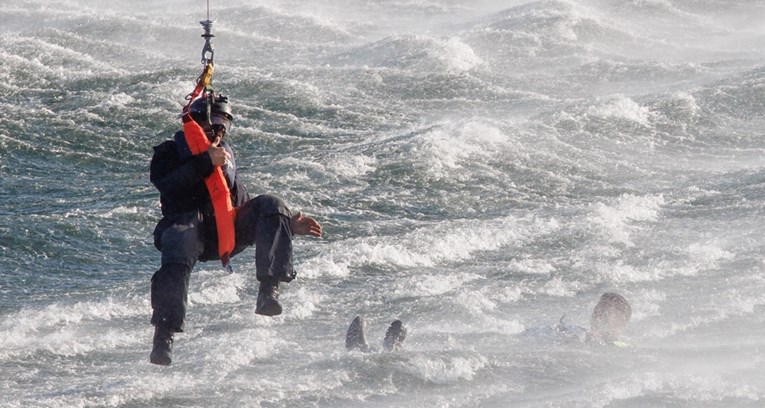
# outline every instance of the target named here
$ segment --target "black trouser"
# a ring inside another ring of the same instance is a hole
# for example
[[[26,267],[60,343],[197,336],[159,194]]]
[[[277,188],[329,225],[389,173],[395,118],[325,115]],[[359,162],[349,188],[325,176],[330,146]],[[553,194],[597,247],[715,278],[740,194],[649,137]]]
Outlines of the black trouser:
[[[217,245],[206,241],[206,229],[200,216],[194,212],[177,217],[166,228],[155,231],[158,245],[162,253],[162,267],[152,276],[151,293],[151,300],[153,311],[151,324],[166,326],[176,331],[183,331],[190,273],[197,260],[217,259]],[[234,251],[234,256],[253,244],[256,248],[256,276],[259,281],[281,281],[288,282],[295,278],[292,257],[292,233],[290,225],[290,212],[283,200],[273,195],[260,195],[238,207],[235,224],[236,244]]]

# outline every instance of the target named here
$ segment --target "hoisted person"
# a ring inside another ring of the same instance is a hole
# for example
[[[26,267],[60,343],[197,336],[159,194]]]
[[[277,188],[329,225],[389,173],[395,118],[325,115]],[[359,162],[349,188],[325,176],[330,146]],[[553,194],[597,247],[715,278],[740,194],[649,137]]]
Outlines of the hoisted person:
[[[294,279],[292,240],[294,235],[322,236],[322,227],[315,219],[292,212],[281,198],[273,195],[260,195],[252,199],[238,177],[233,150],[222,138],[230,131],[233,118],[231,108],[227,97],[210,92],[192,101],[183,114],[189,114],[184,120],[192,121],[201,128],[210,144],[206,151],[194,155],[185,131],[178,131],[173,138],[155,147],[150,167],[150,180],[159,191],[163,217],[154,230],[154,244],[161,252],[161,268],[152,276],[151,285],[152,323],[155,328],[150,362],[168,366],[172,360],[173,335],[184,329],[190,274],[197,261],[221,260],[219,250],[219,233],[230,234],[234,240],[233,249],[225,258],[238,254],[248,247],[255,245],[256,277],[260,284],[255,313],[268,316],[281,315],[282,308],[278,300],[280,282],[288,282]],[[206,181],[219,167],[222,172],[222,188],[228,190],[230,202],[234,207],[233,231],[221,231],[216,222],[216,209]]]

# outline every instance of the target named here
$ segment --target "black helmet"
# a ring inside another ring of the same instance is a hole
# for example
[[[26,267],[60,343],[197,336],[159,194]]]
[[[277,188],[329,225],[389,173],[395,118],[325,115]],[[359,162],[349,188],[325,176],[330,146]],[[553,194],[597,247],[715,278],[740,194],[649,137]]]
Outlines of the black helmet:
[[[209,94],[211,95],[201,97],[193,101],[189,109],[189,112],[192,118],[198,123],[203,126],[210,124],[210,115],[219,115],[224,117],[230,121],[233,119],[231,108],[228,102],[228,97],[220,94]],[[208,104],[210,105],[208,110]]]

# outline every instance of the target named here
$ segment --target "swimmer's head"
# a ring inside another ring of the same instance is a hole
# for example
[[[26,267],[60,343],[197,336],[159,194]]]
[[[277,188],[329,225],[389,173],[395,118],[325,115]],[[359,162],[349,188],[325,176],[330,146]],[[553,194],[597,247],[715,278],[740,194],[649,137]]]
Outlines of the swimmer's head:
[[[617,340],[620,335],[629,322],[632,314],[631,307],[624,297],[615,293],[604,293],[595,307],[592,313],[590,335],[596,340],[610,342]]]

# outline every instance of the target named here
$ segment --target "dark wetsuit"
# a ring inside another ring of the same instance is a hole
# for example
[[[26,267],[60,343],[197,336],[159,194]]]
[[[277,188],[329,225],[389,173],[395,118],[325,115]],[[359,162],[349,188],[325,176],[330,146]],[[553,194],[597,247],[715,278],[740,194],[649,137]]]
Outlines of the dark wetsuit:
[[[159,191],[163,217],[154,230],[154,244],[162,253],[161,268],[152,276],[151,297],[153,312],[151,324],[167,327],[174,331],[182,331],[185,317],[189,279],[191,271],[197,261],[218,260],[217,231],[212,203],[204,181],[215,169],[207,152],[195,156],[191,154],[182,132],[177,132],[173,138],[155,147],[150,169],[150,179]],[[259,195],[251,200],[245,187],[238,179],[232,150],[224,141],[219,145],[230,154],[230,159],[223,169],[236,211],[235,230],[236,241],[233,255],[254,244],[256,248],[256,276],[259,281],[291,281],[295,276],[292,259],[292,232],[290,226],[291,213],[282,199],[272,195]]]

